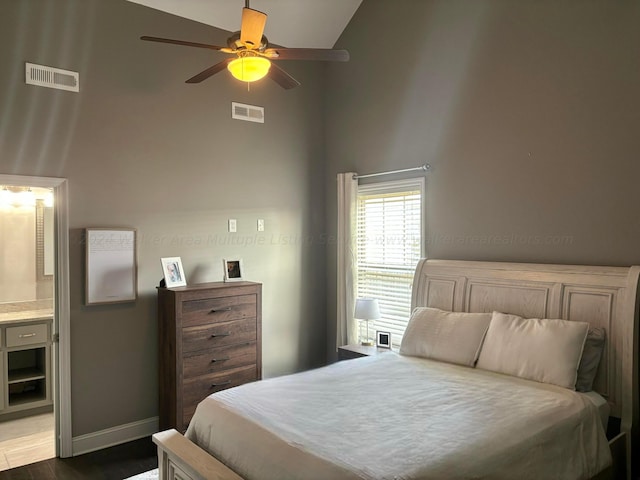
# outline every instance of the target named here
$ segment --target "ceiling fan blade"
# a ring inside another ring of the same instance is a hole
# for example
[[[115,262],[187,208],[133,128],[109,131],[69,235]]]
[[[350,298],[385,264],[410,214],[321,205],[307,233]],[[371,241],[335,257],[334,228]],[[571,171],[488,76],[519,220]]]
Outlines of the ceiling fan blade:
[[[300,82],[299,82],[282,69],[273,63],[272,63],[269,71],[268,76],[277,83],[284,89],[291,89],[296,87],[300,85]]]
[[[186,79],[186,83],[198,83],[203,81],[225,69],[229,63],[233,60],[233,58],[229,58],[212,66],[187,80]]]
[[[349,60],[350,56],[348,50],[325,49],[303,48],[269,48],[262,54],[268,58],[278,60],[303,60],[326,61],[341,61],[345,62]]]
[[[260,47],[267,17],[268,16],[264,13],[244,6],[242,14],[240,41],[249,49],[257,48]]]
[[[226,47],[222,47],[214,45],[205,44],[172,39],[156,37],[146,36],[139,37],[141,40],[158,42],[165,43],[187,46],[203,48],[222,51],[227,50]]]

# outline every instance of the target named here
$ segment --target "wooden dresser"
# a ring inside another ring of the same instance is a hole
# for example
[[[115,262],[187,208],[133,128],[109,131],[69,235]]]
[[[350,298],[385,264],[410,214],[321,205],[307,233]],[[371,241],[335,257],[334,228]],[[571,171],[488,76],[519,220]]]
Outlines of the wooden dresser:
[[[159,337],[159,425],[161,430],[174,428],[181,432],[185,431],[198,403],[207,396],[218,391],[260,379],[262,374],[261,349],[261,303],[262,285],[254,282],[215,282],[179,287],[158,289]]]

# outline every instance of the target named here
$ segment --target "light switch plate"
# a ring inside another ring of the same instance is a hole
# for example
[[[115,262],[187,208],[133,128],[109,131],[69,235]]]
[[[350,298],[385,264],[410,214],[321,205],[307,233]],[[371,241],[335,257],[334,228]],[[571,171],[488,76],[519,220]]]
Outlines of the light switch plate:
[[[228,222],[228,230],[230,233],[234,233],[237,232],[237,220],[235,219],[229,219]]]
[[[264,219],[258,219],[257,222],[257,231],[259,232],[263,232],[265,229]]]

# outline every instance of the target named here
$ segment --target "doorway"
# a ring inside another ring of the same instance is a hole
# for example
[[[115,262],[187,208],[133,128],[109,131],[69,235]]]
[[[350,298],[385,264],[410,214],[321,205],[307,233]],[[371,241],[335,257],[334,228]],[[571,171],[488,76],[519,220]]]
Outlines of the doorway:
[[[15,431],[17,435],[26,435],[32,451],[37,444],[47,444],[41,433],[52,428],[49,451],[56,456],[67,457],[72,455],[70,380],[70,347],[67,190],[67,181],[61,178],[0,175],[0,213],[3,217],[5,238],[10,239],[1,247],[6,250],[13,243],[17,253],[2,252],[5,259],[2,274],[4,282],[10,286],[0,299],[0,420],[5,427],[4,432]],[[25,238],[21,246],[18,236],[24,234]],[[41,448],[33,461],[43,454]]]

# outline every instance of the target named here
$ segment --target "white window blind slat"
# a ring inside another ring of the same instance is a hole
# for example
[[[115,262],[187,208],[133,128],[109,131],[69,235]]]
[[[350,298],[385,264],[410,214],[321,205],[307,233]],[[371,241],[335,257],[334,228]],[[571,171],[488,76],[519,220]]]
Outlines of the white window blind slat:
[[[408,181],[388,182],[359,186],[357,202],[357,237],[356,246],[357,296],[361,298],[377,298],[382,316],[381,320],[369,321],[371,329],[391,331],[393,344],[399,346],[410,315],[411,295],[412,285],[415,268],[422,255],[422,211],[423,183],[421,179]]]

